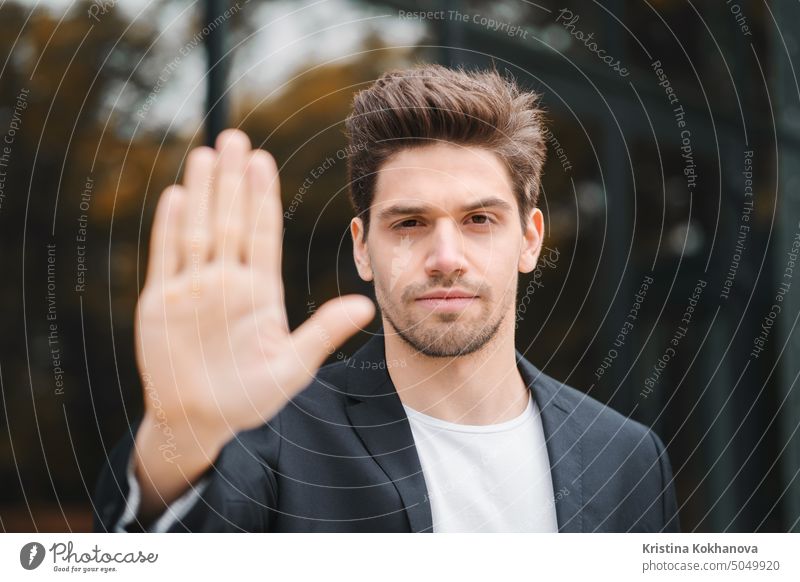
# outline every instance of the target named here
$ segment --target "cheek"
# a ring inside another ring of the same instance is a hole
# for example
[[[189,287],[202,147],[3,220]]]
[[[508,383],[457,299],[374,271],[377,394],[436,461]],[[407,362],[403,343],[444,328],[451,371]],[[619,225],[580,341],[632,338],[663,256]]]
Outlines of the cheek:
[[[380,288],[385,296],[395,296],[399,297],[403,290],[413,278],[412,268],[400,262],[390,254],[380,253],[376,255],[371,255],[371,268],[373,279],[375,286]]]
[[[519,256],[514,254],[511,250],[510,242],[505,248],[497,244],[489,246],[474,255],[473,268],[478,274],[488,280],[498,281],[507,279],[509,275],[517,270],[519,260]]]
[[[516,268],[520,255],[521,248],[519,245],[519,239],[503,235],[504,236],[498,236],[478,242],[473,249],[474,264],[483,266],[488,271],[499,271],[508,270],[509,266],[513,264],[513,268]]]
[[[510,293],[516,293],[516,289],[518,281],[518,257],[513,257],[509,258],[508,256],[502,257],[497,256],[495,261],[486,266],[486,271],[480,274],[484,280],[492,289],[494,297],[498,299]]]

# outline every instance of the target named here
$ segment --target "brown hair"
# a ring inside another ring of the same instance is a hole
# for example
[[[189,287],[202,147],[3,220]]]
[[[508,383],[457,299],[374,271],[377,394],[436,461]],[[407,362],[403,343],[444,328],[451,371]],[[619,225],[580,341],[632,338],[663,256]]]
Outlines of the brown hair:
[[[518,203],[523,230],[528,215],[538,201],[541,174],[546,154],[542,109],[538,107],[539,95],[533,92],[520,90],[515,81],[501,76],[496,70],[474,71],[447,68],[440,65],[423,65],[415,68],[385,72],[370,87],[359,92],[354,97],[353,110],[344,123],[349,142],[348,173],[351,204],[364,223],[366,237],[369,226],[369,210],[373,199],[378,169],[394,154],[403,149],[443,140],[462,145],[481,146],[495,153],[507,167]]]

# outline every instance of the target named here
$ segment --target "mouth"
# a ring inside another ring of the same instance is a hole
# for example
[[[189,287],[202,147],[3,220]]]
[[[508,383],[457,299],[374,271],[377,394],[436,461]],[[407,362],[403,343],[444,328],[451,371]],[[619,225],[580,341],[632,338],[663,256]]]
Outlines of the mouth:
[[[458,290],[451,290],[447,291],[433,292],[417,298],[415,302],[425,308],[437,311],[457,311],[465,309],[477,301],[478,297],[470,293]]]

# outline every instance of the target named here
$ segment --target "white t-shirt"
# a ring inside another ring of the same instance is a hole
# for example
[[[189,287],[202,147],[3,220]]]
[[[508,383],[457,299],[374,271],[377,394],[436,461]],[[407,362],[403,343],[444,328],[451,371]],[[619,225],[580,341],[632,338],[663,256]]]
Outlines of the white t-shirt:
[[[427,487],[431,508],[434,532],[558,532],[553,488],[545,438],[538,408],[530,394],[528,405],[522,414],[508,421],[491,425],[465,425],[437,419],[403,405],[408,417]]]

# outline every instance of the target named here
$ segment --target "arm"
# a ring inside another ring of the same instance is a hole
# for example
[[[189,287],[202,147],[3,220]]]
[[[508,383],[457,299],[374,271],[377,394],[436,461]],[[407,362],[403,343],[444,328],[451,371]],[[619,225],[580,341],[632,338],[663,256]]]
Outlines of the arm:
[[[183,186],[170,186],[160,198],[154,223],[146,283],[139,300],[135,319],[137,364],[143,381],[145,412],[132,449],[134,472],[142,496],[137,519],[149,524],[205,474],[235,433],[268,423],[299,391],[308,386],[327,356],[370,321],[376,311],[371,301],[361,296],[341,296],[322,305],[311,318],[291,333],[288,328],[281,271],[282,213],[277,168],[271,156],[262,150],[251,150],[248,138],[241,131],[227,130],[220,135],[214,148],[200,147],[189,153]]]
[[[185,518],[190,509],[197,504],[203,492],[207,487],[211,478],[207,475],[202,477],[176,500],[168,506],[164,513],[149,525],[136,519],[140,511],[141,492],[135,474],[135,461],[132,457],[128,467],[127,476],[128,494],[124,511],[116,525],[114,531],[119,532],[147,531],[157,533],[163,533],[169,531]]]
[[[102,472],[94,499],[95,517],[94,532],[185,532],[270,531],[274,519],[272,510],[277,503],[275,478],[269,466],[276,465],[280,439],[264,437],[273,434],[274,428],[270,426],[269,432],[247,431],[239,434],[224,447],[212,467],[194,484],[160,514],[148,522],[138,518],[140,501],[140,489],[134,473],[135,465],[132,453],[133,439],[130,435],[121,441],[109,456],[109,462]]]
[[[97,489],[94,496],[94,532],[139,532],[143,531],[162,532],[168,531],[184,516],[206,488],[211,478],[207,475],[201,478],[196,485],[192,486],[165,511],[159,518],[149,523],[136,519],[140,512],[141,492],[135,476],[135,459],[132,454],[134,443],[133,437],[141,423],[140,419],[111,452],[98,480]]]

